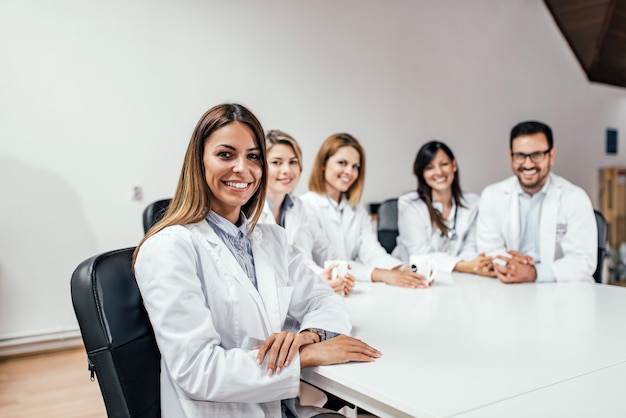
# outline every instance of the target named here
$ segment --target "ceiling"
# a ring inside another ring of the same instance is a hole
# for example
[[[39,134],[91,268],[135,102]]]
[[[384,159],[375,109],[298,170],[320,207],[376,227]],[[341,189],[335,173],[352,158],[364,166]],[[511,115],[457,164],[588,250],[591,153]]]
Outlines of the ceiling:
[[[602,83],[620,87],[626,87],[626,0],[544,0],[556,23],[581,65],[590,81]]]

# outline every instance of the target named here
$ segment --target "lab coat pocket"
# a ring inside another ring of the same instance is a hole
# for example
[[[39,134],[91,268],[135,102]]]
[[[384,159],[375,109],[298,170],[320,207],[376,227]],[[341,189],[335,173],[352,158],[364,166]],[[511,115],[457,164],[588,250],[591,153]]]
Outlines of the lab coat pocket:
[[[557,222],[556,228],[556,232],[557,238],[558,239],[562,238],[567,232],[567,223],[563,222]]]

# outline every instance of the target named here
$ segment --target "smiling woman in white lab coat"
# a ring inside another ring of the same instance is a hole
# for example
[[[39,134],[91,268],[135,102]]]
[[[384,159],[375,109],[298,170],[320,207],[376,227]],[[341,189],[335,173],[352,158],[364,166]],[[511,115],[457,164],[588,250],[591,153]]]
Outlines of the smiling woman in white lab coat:
[[[342,261],[349,261],[352,267],[351,274],[358,280],[380,282],[399,286],[416,288],[428,286],[425,277],[404,268],[402,261],[389,255],[378,241],[374,233],[369,215],[366,210],[359,202],[363,190],[365,174],[365,153],[359,142],[348,133],[340,133],[331,136],[324,141],[317,154],[309,179],[309,192],[301,196],[309,215],[327,236],[330,243],[341,256]]]
[[[439,141],[430,141],[422,146],[416,156],[413,169],[418,184],[417,191],[405,194],[398,199],[398,224],[399,234],[393,254],[408,263],[410,255],[429,254],[436,262],[439,269],[443,271],[457,271],[480,274],[495,277],[492,265],[492,258],[476,252],[475,236],[479,197],[475,194],[461,192],[458,166],[452,150],[445,144]]]
[[[372,361],[381,354],[363,342],[344,335],[350,331],[349,319],[343,300],[322,280],[303,264],[301,253],[288,244],[284,229],[276,225],[256,225],[264,201],[267,169],[263,129],[254,115],[240,104],[223,104],[208,110],[198,122],[188,146],[176,192],[164,217],[148,233],[135,252],[135,275],[161,354],[161,411],[163,417],[291,417],[316,415],[311,411],[299,410],[295,398],[298,391],[301,368],[352,361]],[[298,333],[281,331],[287,314],[302,325]]]
[[[337,264],[331,264],[324,269],[325,261],[338,259],[339,255],[329,243],[326,236],[307,215],[302,203],[299,198],[291,194],[296,187],[302,171],[302,154],[300,146],[292,136],[280,130],[270,130],[266,135],[266,141],[268,168],[268,181],[266,201],[259,222],[264,223],[271,223],[280,225],[286,230],[289,243],[296,246],[302,251],[306,264],[329,284],[337,294],[349,295],[354,285],[354,277],[348,273],[343,277],[331,278],[331,270]]]

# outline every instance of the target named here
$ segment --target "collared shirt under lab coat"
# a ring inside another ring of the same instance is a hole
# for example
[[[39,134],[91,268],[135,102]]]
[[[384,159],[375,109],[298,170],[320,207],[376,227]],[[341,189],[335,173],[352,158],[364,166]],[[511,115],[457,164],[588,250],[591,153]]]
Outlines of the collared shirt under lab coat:
[[[592,277],[597,263],[597,229],[592,204],[584,190],[561,177],[551,173],[550,182],[541,210],[540,229],[540,260],[542,265],[549,264],[557,281],[581,281],[594,282]],[[481,194],[477,224],[477,251],[491,254],[503,254],[507,250],[519,251],[520,237],[519,202],[517,189],[518,177],[512,176],[506,180],[487,186]]]
[[[352,268],[349,273],[361,281],[371,281],[371,276],[374,268],[390,269],[402,264],[402,261],[388,254],[379,242],[372,227],[371,217],[362,205],[352,206],[343,195],[339,206],[332,202],[328,196],[312,192],[308,192],[300,197],[306,209],[308,216],[315,221],[318,228],[324,231],[335,252],[339,253],[339,260],[349,261]]]
[[[284,208],[285,228],[287,234],[288,242],[301,250],[303,254],[305,264],[318,274],[323,270],[324,262],[328,260],[337,260],[341,259],[341,254],[334,250],[334,246],[330,245],[327,237],[321,229],[316,225],[315,220],[308,216],[301,200],[297,197],[293,196],[289,196],[292,204]],[[269,202],[266,202],[263,208],[262,214],[259,219],[259,223],[277,224],[271,210]]]
[[[400,196],[398,200],[398,225],[399,235],[397,239],[397,245],[392,254],[408,264],[410,255],[430,254],[441,271],[452,272],[458,261],[469,261],[476,257],[475,232],[475,223],[478,212],[479,196],[472,193],[464,193],[462,202],[465,207],[456,207],[456,224],[455,228],[457,239],[450,241],[448,248],[443,248],[445,238],[441,239],[441,231],[433,225],[426,203],[418,197],[418,192],[414,191]],[[449,222],[451,229],[454,222]]]
[[[287,314],[297,319],[302,329],[311,327],[346,334],[350,331],[349,317],[343,299],[303,263],[302,254],[288,243],[284,229],[275,225],[257,225],[250,236],[257,277],[258,292],[235,258],[205,220],[196,224],[171,226],[150,237],[141,247],[135,265],[135,274],[161,353],[161,405],[163,417],[281,417],[281,400],[296,397],[300,381],[299,355],[277,375],[267,376],[267,364],[257,365],[254,347],[268,338],[271,333],[281,331]]]

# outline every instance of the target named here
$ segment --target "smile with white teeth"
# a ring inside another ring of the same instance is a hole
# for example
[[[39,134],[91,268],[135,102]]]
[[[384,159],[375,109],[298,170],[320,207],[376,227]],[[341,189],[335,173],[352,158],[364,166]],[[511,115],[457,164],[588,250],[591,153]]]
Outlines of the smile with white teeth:
[[[538,171],[537,168],[534,168],[530,169],[522,169],[521,172],[525,175],[530,175],[534,174]]]
[[[442,177],[436,178],[433,180],[437,183],[441,183],[446,181],[447,179],[447,175],[446,177]]]
[[[347,183],[351,181],[352,180],[348,177],[344,176],[340,176],[339,179],[342,181]]]
[[[225,182],[225,183],[227,186],[239,189],[245,189],[248,185],[249,183],[234,182],[226,181]]]

